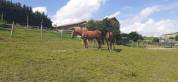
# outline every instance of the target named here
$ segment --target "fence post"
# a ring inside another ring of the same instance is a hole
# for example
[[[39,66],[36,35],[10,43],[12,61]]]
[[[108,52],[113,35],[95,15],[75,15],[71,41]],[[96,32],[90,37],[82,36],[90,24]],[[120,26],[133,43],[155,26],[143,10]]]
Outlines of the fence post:
[[[61,35],[60,37],[62,40],[63,36],[63,30],[60,30],[60,35]]]
[[[43,19],[41,22],[41,41],[43,38]]]
[[[29,18],[27,14],[27,30],[29,26],[29,22],[28,24],[29,21]]]
[[[10,34],[11,38],[13,36],[14,26],[14,20],[12,24],[11,27],[12,25],[11,32],[11,36]]]
[[[1,20],[2,22],[3,20],[3,13],[2,11]]]
[[[137,41],[137,48],[139,48],[139,41]]]

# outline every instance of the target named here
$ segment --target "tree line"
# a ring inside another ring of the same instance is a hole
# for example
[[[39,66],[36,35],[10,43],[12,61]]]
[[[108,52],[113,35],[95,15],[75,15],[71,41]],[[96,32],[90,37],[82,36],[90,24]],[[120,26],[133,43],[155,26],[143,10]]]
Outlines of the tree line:
[[[27,21],[28,21],[28,25],[33,26],[41,26],[41,22],[43,26],[44,27],[51,28],[52,26],[52,21],[43,13],[37,12],[33,12],[31,7],[24,5],[23,5],[20,3],[13,3],[10,1],[4,0],[0,0],[0,14],[1,20],[5,21],[7,23],[12,23],[14,21],[16,23],[23,25],[27,25]]]

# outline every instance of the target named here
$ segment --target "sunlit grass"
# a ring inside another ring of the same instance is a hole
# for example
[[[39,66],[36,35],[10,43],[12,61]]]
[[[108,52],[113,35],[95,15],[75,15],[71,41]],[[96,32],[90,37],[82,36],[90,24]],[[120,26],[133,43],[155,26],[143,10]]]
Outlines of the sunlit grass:
[[[66,36],[62,40],[59,33],[50,32],[46,31],[44,33],[43,39],[41,40],[40,30],[26,29],[22,28],[16,28],[13,37],[10,37],[10,31],[7,29],[0,28],[0,82],[45,82],[43,81],[50,82],[175,82],[178,78],[178,50],[154,50],[138,48],[131,48],[123,46],[117,46],[117,50],[112,52],[111,53],[107,51],[106,47],[100,50],[96,48],[91,47],[91,45],[89,49],[84,49],[81,40],[72,39]]]

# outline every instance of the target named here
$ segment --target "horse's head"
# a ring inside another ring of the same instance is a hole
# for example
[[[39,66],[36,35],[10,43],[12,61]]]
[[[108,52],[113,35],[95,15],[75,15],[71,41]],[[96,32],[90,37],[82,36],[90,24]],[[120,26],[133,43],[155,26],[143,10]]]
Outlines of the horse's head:
[[[78,35],[77,34],[73,29],[72,33],[71,37],[72,35],[72,39],[73,38]]]
[[[72,28],[72,32],[71,36],[73,39],[75,35],[76,36],[75,28]]]
[[[71,34],[72,38],[73,38],[78,35],[80,35],[81,37],[82,31],[80,27],[75,27],[73,28],[72,29],[72,36]]]

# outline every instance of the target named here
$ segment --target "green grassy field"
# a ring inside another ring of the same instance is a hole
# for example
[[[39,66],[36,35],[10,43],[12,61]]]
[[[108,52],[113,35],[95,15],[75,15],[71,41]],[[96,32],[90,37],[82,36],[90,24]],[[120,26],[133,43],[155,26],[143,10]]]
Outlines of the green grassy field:
[[[36,30],[19,28],[15,30],[13,37],[10,37],[10,30],[0,27],[0,82],[178,82],[178,50],[174,49],[167,49],[159,50],[151,49],[133,48],[122,46],[117,46],[117,50],[112,52],[111,53],[107,51],[105,46],[101,50],[91,47],[88,49],[84,49],[81,41],[65,37],[62,40],[59,33],[47,32],[46,30],[44,33],[43,40],[41,40],[40,35],[40,31]]]

